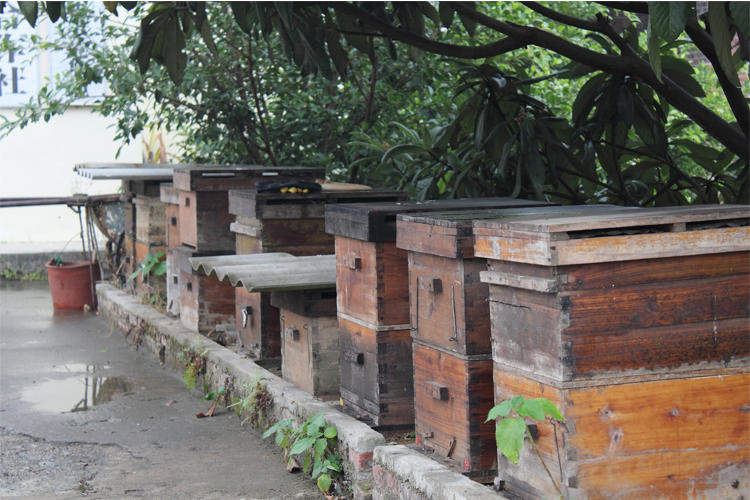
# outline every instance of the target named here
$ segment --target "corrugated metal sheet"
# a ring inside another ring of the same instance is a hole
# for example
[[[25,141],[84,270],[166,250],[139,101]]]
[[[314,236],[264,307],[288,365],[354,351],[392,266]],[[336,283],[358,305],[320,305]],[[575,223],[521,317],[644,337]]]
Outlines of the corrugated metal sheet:
[[[219,280],[231,282],[233,286],[242,286],[250,292],[262,292],[292,290],[304,290],[336,287],[336,266],[335,255],[301,256],[293,256],[287,253],[268,253],[264,254],[231,255],[190,258],[192,269],[207,275],[216,275]]]

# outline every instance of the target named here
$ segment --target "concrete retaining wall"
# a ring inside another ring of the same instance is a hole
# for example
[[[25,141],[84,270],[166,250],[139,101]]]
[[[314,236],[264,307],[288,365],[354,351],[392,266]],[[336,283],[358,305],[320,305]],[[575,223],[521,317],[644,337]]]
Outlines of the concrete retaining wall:
[[[97,286],[99,313],[109,318],[127,334],[128,340],[138,348],[146,348],[159,358],[161,362],[183,374],[188,360],[198,356],[205,361],[205,372],[199,382],[204,390],[217,390],[229,382],[234,396],[243,398],[258,380],[262,381],[273,398],[273,408],[269,420],[293,418],[300,422],[319,413],[324,414],[327,423],[336,427],[338,431],[340,450],[347,478],[352,482],[354,499],[442,499],[449,500],[488,499],[497,500],[505,497],[404,446],[386,446],[384,437],[366,425],[336,410],[332,404],[318,400],[246,358],[184,327],[177,318],[172,318],[140,303],[137,298],[122,291],[105,282],[99,282]]]

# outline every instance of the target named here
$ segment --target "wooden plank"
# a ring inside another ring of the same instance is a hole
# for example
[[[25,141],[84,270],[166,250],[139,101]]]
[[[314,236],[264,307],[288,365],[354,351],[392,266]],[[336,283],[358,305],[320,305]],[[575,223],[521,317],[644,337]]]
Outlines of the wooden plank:
[[[396,215],[404,213],[427,212],[474,209],[483,210],[504,207],[515,207],[536,205],[540,202],[509,198],[474,198],[470,199],[434,200],[405,202],[359,203],[355,205],[339,204],[326,207],[326,232],[333,234],[366,241],[395,241],[396,235]]]
[[[234,323],[234,288],[229,284],[218,280],[213,276],[198,276],[181,270],[179,279],[182,284],[181,294],[180,319],[185,327],[200,333],[206,333],[220,323]]]
[[[675,224],[738,220],[744,220],[746,225],[750,215],[750,208],[746,205],[704,205],[634,209],[621,207],[615,209],[607,208],[591,208],[600,206],[588,205],[581,213],[569,213],[562,217],[527,217],[521,219],[497,220],[483,220],[477,223],[477,227],[497,229],[513,229],[521,231],[544,232],[550,233],[632,228],[666,226]],[[666,227],[661,230],[670,230]]]
[[[750,251],[750,227],[739,227],[668,233],[619,236],[573,240],[556,243],[553,252],[552,262],[561,265],[670,257],[685,255],[695,255],[743,251]]]
[[[409,290],[407,253],[403,250],[397,249],[394,242],[369,242],[336,235],[337,308],[339,312],[346,314],[373,325],[397,325],[409,323]],[[359,258],[359,267],[351,265]]]

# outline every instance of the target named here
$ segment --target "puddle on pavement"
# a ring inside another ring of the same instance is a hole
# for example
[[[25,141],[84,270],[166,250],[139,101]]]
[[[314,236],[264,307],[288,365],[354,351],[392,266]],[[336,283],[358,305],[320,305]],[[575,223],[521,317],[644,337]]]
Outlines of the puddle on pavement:
[[[95,406],[111,401],[115,395],[132,391],[134,383],[122,377],[109,377],[96,375],[93,365],[80,365],[86,368],[82,374],[61,379],[49,380],[35,385],[23,391],[22,400],[31,404],[38,410],[58,413],[85,411]],[[78,364],[74,366],[66,365],[69,367],[78,368]]]

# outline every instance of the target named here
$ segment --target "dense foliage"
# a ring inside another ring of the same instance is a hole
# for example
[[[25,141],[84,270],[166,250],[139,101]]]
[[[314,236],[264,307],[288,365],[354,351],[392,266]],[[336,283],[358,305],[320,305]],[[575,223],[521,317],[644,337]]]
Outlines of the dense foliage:
[[[400,3],[248,3],[214,4],[166,2],[134,6],[129,2],[105,2],[112,11],[123,5],[141,22],[139,29],[115,32],[103,21],[102,43],[86,43],[69,53],[80,79],[105,77],[116,94],[104,100],[100,110],[117,117],[121,138],[132,137],[150,122],[172,127],[184,133],[183,160],[326,165],[334,176],[408,189],[418,198],[507,195],[575,202],[599,201],[630,205],[741,202],[748,200],[748,144],[747,65],[750,10],[746,2],[710,2],[704,13],[692,2],[538,3]],[[80,5],[68,3],[63,39],[71,43],[80,20],[95,17]],[[49,96],[27,107],[15,126],[60,108]],[[24,15],[33,22],[39,9],[36,2],[19,2]]]

